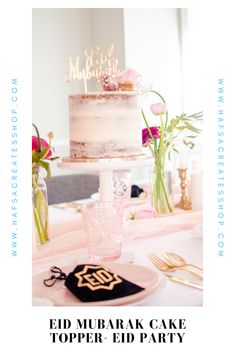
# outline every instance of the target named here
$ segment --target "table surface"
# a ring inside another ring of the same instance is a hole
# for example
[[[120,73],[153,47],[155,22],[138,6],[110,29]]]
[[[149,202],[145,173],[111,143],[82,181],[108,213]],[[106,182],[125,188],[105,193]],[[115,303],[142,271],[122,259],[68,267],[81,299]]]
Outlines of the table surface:
[[[154,252],[161,256],[167,251],[175,252],[183,256],[191,263],[196,263],[202,266],[202,238],[201,231],[197,232],[195,230],[199,229],[202,222],[202,211],[193,212],[177,210],[175,215],[158,218],[140,219],[132,221],[126,221],[124,233],[123,248],[124,253],[133,252],[133,263],[158,271],[147,257],[147,253]],[[33,276],[48,270],[54,265],[61,267],[70,265],[75,267],[86,251],[86,236],[83,227],[81,213],[76,211],[72,208],[65,205],[49,206],[50,232],[50,242],[33,252]],[[154,296],[138,305],[153,306],[201,306],[203,303],[203,292],[199,290],[180,284],[168,281],[166,287]],[[174,275],[199,283],[200,281],[192,275],[182,271],[176,271]],[[145,205],[138,205],[139,209],[143,209]],[[47,289],[45,286],[45,299]]]

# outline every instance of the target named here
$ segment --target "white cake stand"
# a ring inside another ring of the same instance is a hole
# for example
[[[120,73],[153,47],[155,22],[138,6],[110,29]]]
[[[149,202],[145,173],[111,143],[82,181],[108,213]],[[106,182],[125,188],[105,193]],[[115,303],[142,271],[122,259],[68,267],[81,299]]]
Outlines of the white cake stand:
[[[123,158],[111,158],[89,159],[73,159],[69,157],[65,157],[58,162],[58,167],[64,169],[71,170],[75,170],[81,172],[99,172],[99,187],[100,201],[114,201],[113,182],[113,172],[116,170],[124,170],[148,166],[153,163],[153,157],[149,156],[145,154]],[[134,252],[123,251],[118,261],[124,263],[129,263],[134,261]],[[77,260],[79,264],[80,263],[84,263],[89,262],[89,257],[87,251],[81,251]]]
[[[57,163],[59,168],[70,170],[76,170],[80,172],[99,172],[99,185],[100,201],[113,201],[114,197],[113,188],[113,170],[123,170],[136,168],[143,167],[153,164],[153,157],[145,154],[141,154],[136,156],[111,158],[87,159],[74,159],[70,157],[65,157]]]

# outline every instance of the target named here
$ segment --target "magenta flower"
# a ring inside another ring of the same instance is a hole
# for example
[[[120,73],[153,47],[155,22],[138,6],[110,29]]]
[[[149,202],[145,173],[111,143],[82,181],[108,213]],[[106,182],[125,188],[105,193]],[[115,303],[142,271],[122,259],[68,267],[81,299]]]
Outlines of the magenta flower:
[[[154,104],[151,104],[150,108],[151,112],[155,115],[160,115],[166,112],[167,110],[167,108],[166,103],[158,103]]]
[[[38,140],[37,136],[32,136],[32,150],[36,150],[34,151],[39,152],[38,141]],[[49,147],[51,146],[42,138],[40,138],[41,147],[44,149],[48,148]],[[47,153],[45,157],[43,158],[49,158],[52,154],[51,148]]]
[[[148,128],[144,128],[143,130],[142,128],[142,145],[146,147],[147,145],[148,147],[149,143],[151,143],[153,142],[151,136],[150,136]],[[158,127],[150,127],[151,135],[152,133],[153,138],[158,139],[160,138],[159,129]]]

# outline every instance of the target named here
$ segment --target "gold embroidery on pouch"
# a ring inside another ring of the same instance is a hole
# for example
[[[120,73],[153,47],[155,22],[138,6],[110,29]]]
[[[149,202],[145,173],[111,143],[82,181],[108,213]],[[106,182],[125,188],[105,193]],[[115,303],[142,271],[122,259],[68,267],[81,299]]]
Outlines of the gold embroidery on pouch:
[[[82,271],[76,273],[75,275],[78,279],[77,287],[87,287],[91,290],[93,291],[101,289],[112,290],[116,284],[121,283],[122,279],[117,276],[119,275],[110,273],[110,271],[101,266],[93,265],[86,265]],[[95,270],[91,273],[88,273],[89,269]]]

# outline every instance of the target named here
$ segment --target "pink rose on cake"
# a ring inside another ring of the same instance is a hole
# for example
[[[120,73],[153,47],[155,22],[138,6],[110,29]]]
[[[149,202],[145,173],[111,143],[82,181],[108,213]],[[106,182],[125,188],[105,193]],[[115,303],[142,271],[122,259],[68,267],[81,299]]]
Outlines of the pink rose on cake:
[[[115,76],[114,77],[110,75],[104,75],[102,78],[101,82],[104,91],[115,91],[119,90],[124,91],[130,91],[134,90],[137,85],[138,81],[138,79],[140,76],[136,71],[130,68],[127,68],[127,69],[121,72]]]
[[[102,82],[103,90],[106,91],[116,91],[118,88],[118,84],[115,79],[115,78],[109,75],[104,75],[101,82]]]
[[[135,83],[137,83],[137,80],[140,76],[140,74],[135,71],[135,70],[131,68],[127,68],[127,69],[121,72],[117,75],[116,74],[115,78],[118,83],[127,81]]]
[[[130,68],[127,68],[126,70],[118,74],[115,78],[118,84],[118,88],[123,91],[130,91],[135,89],[137,85],[138,81],[138,79],[140,76],[136,71]]]

